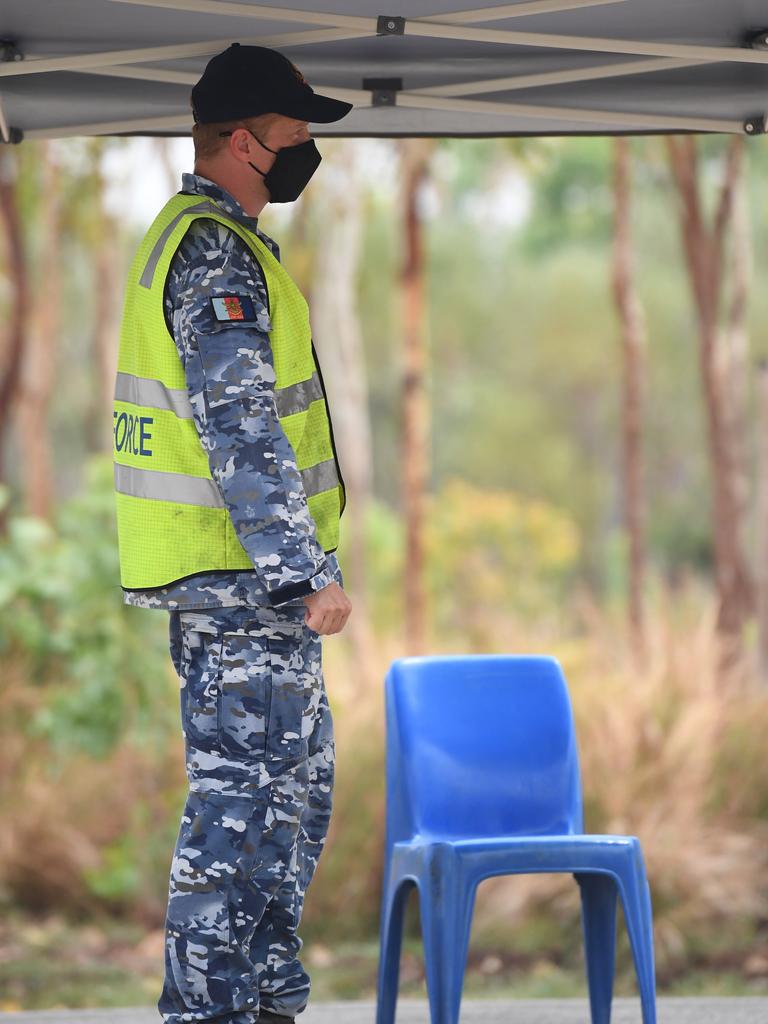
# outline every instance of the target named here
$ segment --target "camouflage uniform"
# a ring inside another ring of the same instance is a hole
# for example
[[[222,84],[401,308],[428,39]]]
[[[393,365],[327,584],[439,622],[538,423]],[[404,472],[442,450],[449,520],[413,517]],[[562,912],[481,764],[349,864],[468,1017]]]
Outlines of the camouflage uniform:
[[[155,590],[125,592],[126,603],[170,611],[170,651],[180,679],[180,706],[189,789],[171,867],[166,925],[165,979],[158,1007],[165,1022],[215,1021],[219,1024],[253,1024],[260,1007],[288,1017],[303,1011],[309,998],[310,980],[297,957],[303,943],[296,933],[305,895],[323,846],[331,811],[334,763],[333,725],[322,672],[320,636],[306,625],[304,596],[343,576],[334,552],[326,555],[318,541],[291,446],[277,420],[273,394],[275,377],[268,334],[271,327],[264,283],[256,263],[236,233],[213,220],[196,220],[172,260],[164,295],[166,318],[183,362],[195,424],[237,533],[255,566],[253,571],[213,571]],[[200,176],[185,174],[182,190],[208,196],[259,235],[279,259],[279,248],[223,189]],[[215,322],[209,298],[233,293],[249,294],[258,313],[256,323]],[[253,530],[253,522],[279,522],[280,531]]]
[[[311,983],[297,956],[303,944],[296,932],[306,892],[321,853],[330,818],[334,768],[333,724],[321,672],[321,637],[303,623],[303,611],[239,608],[216,612],[195,611],[175,613],[171,650],[181,681],[181,710],[190,787],[173,860],[166,927],[166,978],[158,1007],[166,1022],[209,1021],[243,1024],[254,1022],[258,1006],[289,1017],[305,1008]]]

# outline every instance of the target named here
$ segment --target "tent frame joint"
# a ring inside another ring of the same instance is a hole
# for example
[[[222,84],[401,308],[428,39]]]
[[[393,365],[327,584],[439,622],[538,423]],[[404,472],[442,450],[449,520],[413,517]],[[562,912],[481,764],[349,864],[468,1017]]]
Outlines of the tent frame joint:
[[[5,144],[17,144],[21,142],[23,138],[23,132],[21,129],[14,127],[8,125],[2,98],[0,98],[0,145]]]
[[[4,133],[0,131],[0,146],[7,145],[16,145],[21,143],[24,137],[24,133],[22,129],[14,126],[9,126],[7,139],[4,134]]]
[[[768,50],[768,29],[764,29],[759,31],[750,33],[746,40],[746,45],[751,49],[764,51]]]
[[[746,120],[744,124],[744,132],[749,136],[765,134],[768,128],[766,115],[760,115]]]
[[[0,38],[0,62],[7,63],[20,61],[24,59],[24,55],[14,40],[7,38]]]
[[[405,17],[399,16],[392,16],[380,15],[377,17],[376,30],[376,35],[404,35],[405,31]]]
[[[390,78],[364,78],[362,82],[362,90],[371,91],[373,107],[392,107],[396,105],[397,99],[397,92],[403,90],[403,80],[400,76]]]

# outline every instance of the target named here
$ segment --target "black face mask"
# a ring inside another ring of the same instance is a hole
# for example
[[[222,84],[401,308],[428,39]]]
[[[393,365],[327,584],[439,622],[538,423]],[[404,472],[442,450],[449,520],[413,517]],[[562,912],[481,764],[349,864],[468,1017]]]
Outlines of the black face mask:
[[[251,132],[262,147],[277,155],[271,168],[265,173],[249,161],[250,166],[261,175],[270,194],[270,201],[274,203],[291,202],[298,198],[322,160],[314,141],[310,139],[303,143],[283,148],[277,151],[268,148]]]

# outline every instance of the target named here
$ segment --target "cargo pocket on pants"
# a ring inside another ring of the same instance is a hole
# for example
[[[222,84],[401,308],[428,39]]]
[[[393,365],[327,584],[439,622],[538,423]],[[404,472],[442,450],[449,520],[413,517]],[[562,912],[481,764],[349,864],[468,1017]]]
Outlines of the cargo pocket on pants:
[[[218,726],[219,745],[223,755],[240,761],[255,760],[273,764],[281,762],[299,762],[308,756],[308,739],[306,715],[312,692],[303,669],[304,657],[303,628],[299,623],[250,622],[243,630],[224,633],[221,659]]]
[[[182,617],[181,622],[181,646],[179,665],[181,683],[180,698],[183,729],[187,743],[193,748],[210,752],[216,746],[221,642],[221,637],[206,630],[197,629]]]

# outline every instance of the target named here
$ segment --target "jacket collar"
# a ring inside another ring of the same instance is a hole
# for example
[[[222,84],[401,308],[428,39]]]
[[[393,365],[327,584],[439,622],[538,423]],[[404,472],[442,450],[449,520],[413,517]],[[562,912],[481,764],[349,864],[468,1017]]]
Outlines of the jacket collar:
[[[183,173],[182,178],[182,191],[204,195],[216,201],[229,215],[251,231],[257,231],[258,218],[247,215],[238,201],[224,188],[212,181],[200,175],[192,173]]]
[[[201,175],[185,172],[182,176],[182,192],[203,195],[216,201],[228,215],[248,229],[258,235],[268,246],[275,256],[279,259],[279,248],[276,242],[258,228],[258,218],[247,215],[238,201],[226,190],[221,186]]]

